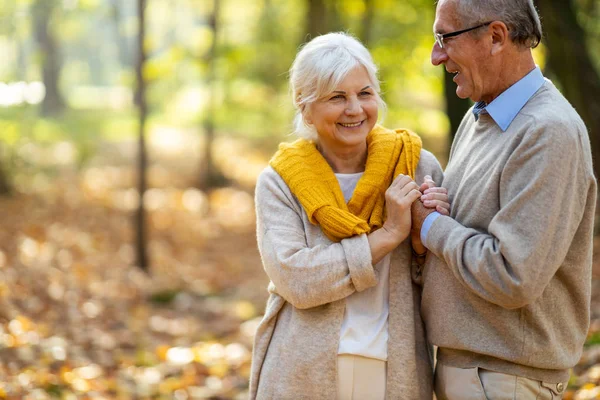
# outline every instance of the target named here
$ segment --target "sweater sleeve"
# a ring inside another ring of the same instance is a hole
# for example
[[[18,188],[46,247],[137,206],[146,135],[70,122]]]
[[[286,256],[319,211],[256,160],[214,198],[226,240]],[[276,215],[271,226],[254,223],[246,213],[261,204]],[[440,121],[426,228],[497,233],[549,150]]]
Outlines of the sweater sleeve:
[[[419,185],[423,184],[425,175],[430,175],[437,186],[441,185],[443,178],[443,171],[436,157],[428,151],[422,149],[419,162],[416,169],[415,176],[415,182]],[[411,260],[411,275],[414,283],[423,286],[422,269],[422,265],[419,265],[413,256]]]
[[[371,254],[367,236],[362,235],[344,239],[339,243],[325,244],[309,247],[302,217],[302,210],[281,178],[271,168],[267,168],[259,178],[256,190],[257,240],[265,271],[275,286],[277,293],[294,306],[302,309],[314,307],[342,299],[357,291],[361,291],[376,285],[378,281],[377,274],[371,262]]]
[[[551,130],[542,128],[525,137],[512,153],[502,172],[499,184],[499,210],[492,219],[486,231],[476,230],[462,225],[451,217],[441,216],[434,221],[424,243],[438,258],[443,259],[458,280],[471,291],[485,300],[505,308],[520,308],[530,303],[540,296],[564,260],[583,216],[590,188],[594,186],[594,179],[586,173],[581,137],[572,132],[573,128],[565,125]]]

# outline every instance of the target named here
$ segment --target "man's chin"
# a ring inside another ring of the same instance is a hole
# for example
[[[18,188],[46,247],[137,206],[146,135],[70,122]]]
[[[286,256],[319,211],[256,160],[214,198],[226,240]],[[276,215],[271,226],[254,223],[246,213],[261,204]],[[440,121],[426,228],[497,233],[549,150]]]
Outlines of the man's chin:
[[[469,99],[470,97],[470,93],[468,93],[465,91],[459,86],[457,86],[456,93],[457,97],[461,98],[462,99]],[[472,100],[476,102],[476,100],[470,99]]]

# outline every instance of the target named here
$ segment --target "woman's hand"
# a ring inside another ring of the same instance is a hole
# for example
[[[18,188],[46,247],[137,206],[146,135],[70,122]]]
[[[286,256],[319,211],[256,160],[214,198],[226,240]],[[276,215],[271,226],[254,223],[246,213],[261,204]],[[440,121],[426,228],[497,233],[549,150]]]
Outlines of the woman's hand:
[[[371,253],[373,265],[377,264],[386,255],[393,250],[404,240],[408,237],[411,229],[411,206],[421,195],[418,185],[409,177],[404,175],[399,175],[390,186],[385,194],[387,218],[382,228],[370,233],[368,237]]]
[[[392,183],[385,194],[387,218],[382,228],[390,233],[393,237],[397,238],[398,244],[409,236],[411,225],[411,204],[422,195],[417,184],[408,176],[400,174]]]

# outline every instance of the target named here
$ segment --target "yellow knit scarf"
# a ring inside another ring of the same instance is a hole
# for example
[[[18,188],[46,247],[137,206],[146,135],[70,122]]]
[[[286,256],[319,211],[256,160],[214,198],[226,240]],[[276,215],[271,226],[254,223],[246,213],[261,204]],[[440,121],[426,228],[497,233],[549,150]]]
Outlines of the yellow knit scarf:
[[[414,179],[422,145],[420,137],[407,130],[389,130],[377,124],[367,137],[368,156],[364,173],[358,182],[350,201],[346,204],[342,191],[332,169],[316,147],[314,142],[300,139],[292,143],[282,143],[270,162],[271,167],[279,174],[302,205],[311,223],[320,225],[326,236],[331,240],[336,242],[352,236],[373,231],[381,227],[385,218],[385,192],[395,177],[400,174],[408,175]]]

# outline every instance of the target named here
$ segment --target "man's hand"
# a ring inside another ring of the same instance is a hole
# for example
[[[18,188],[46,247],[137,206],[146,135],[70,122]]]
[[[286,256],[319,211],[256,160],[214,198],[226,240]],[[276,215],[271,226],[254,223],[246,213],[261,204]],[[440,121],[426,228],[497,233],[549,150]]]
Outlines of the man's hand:
[[[419,201],[412,204],[411,209],[411,217],[412,221],[411,232],[411,240],[414,252],[419,255],[425,254],[427,250],[422,243],[420,234],[423,222],[428,215],[435,211],[445,215],[449,215],[450,207],[448,196],[446,188],[437,187],[430,175],[425,175],[423,183],[419,189],[423,195]]]
[[[420,234],[423,223],[427,216],[437,210],[431,208],[427,208],[419,201],[415,201],[417,202],[412,203],[411,209],[412,225],[412,231],[416,233]]]
[[[423,222],[427,216],[436,210],[425,208],[423,204],[419,201],[415,201],[411,207],[411,217],[412,221],[411,234],[411,241],[413,249],[416,254],[424,254],[427,250],[422,243],[421,240],[420,234]]]
[[[426,208],[434,209],[443,215],[450,215],[450,204],[447,189],[442,187],[437,187],[435,183],[429,175],[424,176],[424,182],[419,188],[422,194],[421,201]]]

